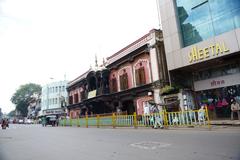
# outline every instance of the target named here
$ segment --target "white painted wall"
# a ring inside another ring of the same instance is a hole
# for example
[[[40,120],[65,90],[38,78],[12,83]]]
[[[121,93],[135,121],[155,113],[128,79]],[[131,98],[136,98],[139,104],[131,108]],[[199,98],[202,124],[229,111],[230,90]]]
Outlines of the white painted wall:
[[[66,100],[68,96],[68,94],[66,89],[67,83],[69,81],[59,81],[57,82],[53,82],[48,84],[44,86],[43,86],[42,90],[41,105],[41,110],[52,109],[56,108],[60,108],[61,106],[60,101],[60,97],[63,96]],[[61,85],[61,90],[59,90],[59,88]],[[56,92],[56,87],[58,87],[57,91]],[[64,87],[64,90],[62,90],[62,87]],[[54,99],[54,102],[51,101]],[[53,89],[54,87],[54,91]],[[56,100],[57,98],[57,102]]]

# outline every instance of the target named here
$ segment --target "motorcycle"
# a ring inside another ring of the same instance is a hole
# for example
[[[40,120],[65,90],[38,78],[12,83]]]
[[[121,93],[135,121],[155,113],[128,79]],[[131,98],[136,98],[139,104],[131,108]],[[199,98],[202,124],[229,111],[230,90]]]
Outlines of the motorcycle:
[[[7,124],[3,121],[1,125],[2,129],[6,129],[7,128]]]

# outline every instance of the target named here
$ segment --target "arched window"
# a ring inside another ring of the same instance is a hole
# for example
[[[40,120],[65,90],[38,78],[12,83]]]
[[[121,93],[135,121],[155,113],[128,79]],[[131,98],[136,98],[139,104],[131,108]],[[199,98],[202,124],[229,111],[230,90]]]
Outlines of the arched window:
[[[77,93],[75,94],[74,95],[74,103],[78,103],[79,102],[79,98]]]
[[[120,78],[120,88],[121,90],[125,90],[128,89],[128,75],[125,69],[124,68],[123,73],[119,78]]]
[[[97,89],[96,83],[96,79],[93,75],[91,78],[90,76],[89,83],[89,91],[92,91]]]
[[[117,80],[114,74],[113,73],[113,77],[110,82],[111,84],[111,92],[117,92]]]
[[[69,96],[69,103],[70,105],[73,104],[73,96]]]
[[[139,68],[135,70],[136,85],[137,86],[138,86],[146,84],[146,79],[144,65],[143,67],[141,61],[140,63],[140,67]]]

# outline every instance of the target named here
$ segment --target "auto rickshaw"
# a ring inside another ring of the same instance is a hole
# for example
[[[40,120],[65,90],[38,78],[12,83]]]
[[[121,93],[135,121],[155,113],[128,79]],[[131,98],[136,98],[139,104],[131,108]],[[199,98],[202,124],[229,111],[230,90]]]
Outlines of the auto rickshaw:
[[[55,115],[48,115],[42,118],[42,125],[45,126],[49,125],[53,126],[57,126],[58,125],[57,120],[57,116]]]

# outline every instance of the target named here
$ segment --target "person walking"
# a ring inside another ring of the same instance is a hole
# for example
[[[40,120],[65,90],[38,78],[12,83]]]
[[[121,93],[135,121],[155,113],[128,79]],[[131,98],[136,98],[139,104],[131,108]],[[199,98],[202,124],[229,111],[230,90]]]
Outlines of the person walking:
[[[59,118],[60,117],[56,116],[56,125],[54,126],[58,126],[59,124]]]
[[[158,127],[158,125],[161,129],[165,128],[163,126],[163,122],[162,117],[160,112],[157,114],[155,114],[155,118],[154,127],[156,130]]]
[[[41,122],[43,127],[46,127],[46,123],[47,123],[46,117],[42,117]]]
[[[198,111],[198,120],[201,121],[205,121],[205,104],[202,104],[200,109]]]
[[[232,102],[231,107],[231,120],[234,120],[234,113],[237,113],[238,119],[239,121],[240,119],[240,107],[238,103],[237,104],[236,100],[232,99],[231,102]]]
[[[152,110],[153,125],[153,128],[157,129],[159,126],[162,130],[164,128],[163,125],[163,116],[161,112],[160,112],[158,107],[157,104],[155,105],[153,105],[151,110]]]

